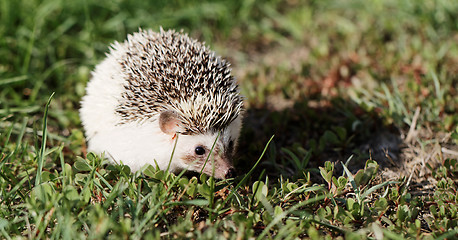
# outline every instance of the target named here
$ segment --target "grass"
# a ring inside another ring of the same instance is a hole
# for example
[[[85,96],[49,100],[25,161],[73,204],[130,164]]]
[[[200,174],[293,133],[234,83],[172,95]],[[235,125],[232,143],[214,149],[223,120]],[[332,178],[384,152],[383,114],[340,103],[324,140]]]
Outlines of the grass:
[[[0,1],[0,233],[3,239],[31,238],[99,239],[104,238],[146,238],[243,239],[251,238],[288,239],[300,238],[397,239],[452,239],[457,236],[458,102],[458,55],[456,14],[458,6],[454,1],[441,0],[415,1],[411,0],[365,1],[360,0],[330,1],[174,1],[121,1],[104,2],[89,0],[74,2],[59,0]],[[77,109],[91,71],[103,58],[109,44],[142,27],[156,29],[160,27],[180,29],[203,41],[230,60],[246,101],[245,119],[236,166],[241,176],[230,180],[218,181],[205,175],[171,174],[148,167],[134,174],[126,166],[110,165],[100,157],[87,152]]]

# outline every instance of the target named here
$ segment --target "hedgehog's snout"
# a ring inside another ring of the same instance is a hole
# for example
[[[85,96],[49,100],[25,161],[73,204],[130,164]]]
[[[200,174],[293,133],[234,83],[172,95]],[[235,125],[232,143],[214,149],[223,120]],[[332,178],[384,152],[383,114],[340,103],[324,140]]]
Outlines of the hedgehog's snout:
[[[229,168],[225,175],[225,179],[232,178],[236,177],[236,172],[234,168],[230,168],[230,170]]]

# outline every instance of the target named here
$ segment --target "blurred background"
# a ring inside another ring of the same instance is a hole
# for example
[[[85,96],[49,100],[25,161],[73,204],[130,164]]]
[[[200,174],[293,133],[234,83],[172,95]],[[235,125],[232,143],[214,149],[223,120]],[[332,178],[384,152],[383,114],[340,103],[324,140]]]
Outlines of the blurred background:
[[[345,161],[351,154],[356,169],[369,158],[373,158],[386,168],[388,177],[403,171],[409,174],[420,158],[430,155],[431,164],[444,159],[442,155],[457,152],[458,64],[458,2],[446,0],[370,0],[315,1],[297,0],[164,1],[122,0],[107,1],[89,0],[74,1],[54,0],[1,0],[0,6],[0,149],[11,148],[5,140],[9,128],[14,136],[25,126],[25,140],[30,142],[30,150],[35,148],[41,127],[44,107],[51,94],[55,92],[48,115],[49,147],[63,146],[65,159],[69,162],[85,153],[85,143],[78,115],[79,103],[93,67],[104,58],[111,42],[124,40],[126,35],[140,29],[180,29],[209,46],[232,63],[233,73],[238,80],[245,98],[246,118],[240,144],[238,169],[249,169],[271,136],[276,135],[261,166],[271,175],[301,176],[305,170],[321,165],[326,161]],[[426,175],[425,163],[417,169],[418,177]]]

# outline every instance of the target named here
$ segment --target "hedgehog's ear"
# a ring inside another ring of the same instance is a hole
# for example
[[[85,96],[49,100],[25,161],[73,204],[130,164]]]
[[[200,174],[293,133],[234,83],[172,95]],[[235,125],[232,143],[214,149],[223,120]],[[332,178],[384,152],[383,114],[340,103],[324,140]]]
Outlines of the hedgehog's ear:
[[[167,110],[160,113],[159,122],[160,129],[165,133],[171,135],[173,135],[183,130],[181,126],[181,122],[178,115],[175,111],[169,110]]]

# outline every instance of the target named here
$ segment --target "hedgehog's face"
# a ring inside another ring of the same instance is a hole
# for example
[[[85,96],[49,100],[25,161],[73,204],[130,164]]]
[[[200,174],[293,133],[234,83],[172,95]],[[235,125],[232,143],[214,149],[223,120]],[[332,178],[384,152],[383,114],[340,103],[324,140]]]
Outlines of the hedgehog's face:
[[[218,132],[209,132],[201,134],[185,135],[179,135],[173,158],[174,164],[178,168],[196,172],[202,172],[208,175],[212,175],[216,178],[223,179],[236,176],[232,161],[240,131],[241,123],[240,117],[235,120],[226,128]],[[180,127],[176,117],[171,111],[166,111],[161,114],[159,123],[162,131],[173,138]]]
[[[190,171],[199,172],[201,171],[208,175],[212,175],[216,178],[222,179],[227,178],[234,177],[235,173],[232,162],[232,158],[233,152],[228,152],[229,144],[233,146],[233,140],[232,143],[228,143],[223,140],[218,138],[218,134],[214,134],[208,133],[209,134],[189,135],[180,135],[178,141],[176,151],[178,159],[178,165],[181,165],[181,169],[187,169]]]

